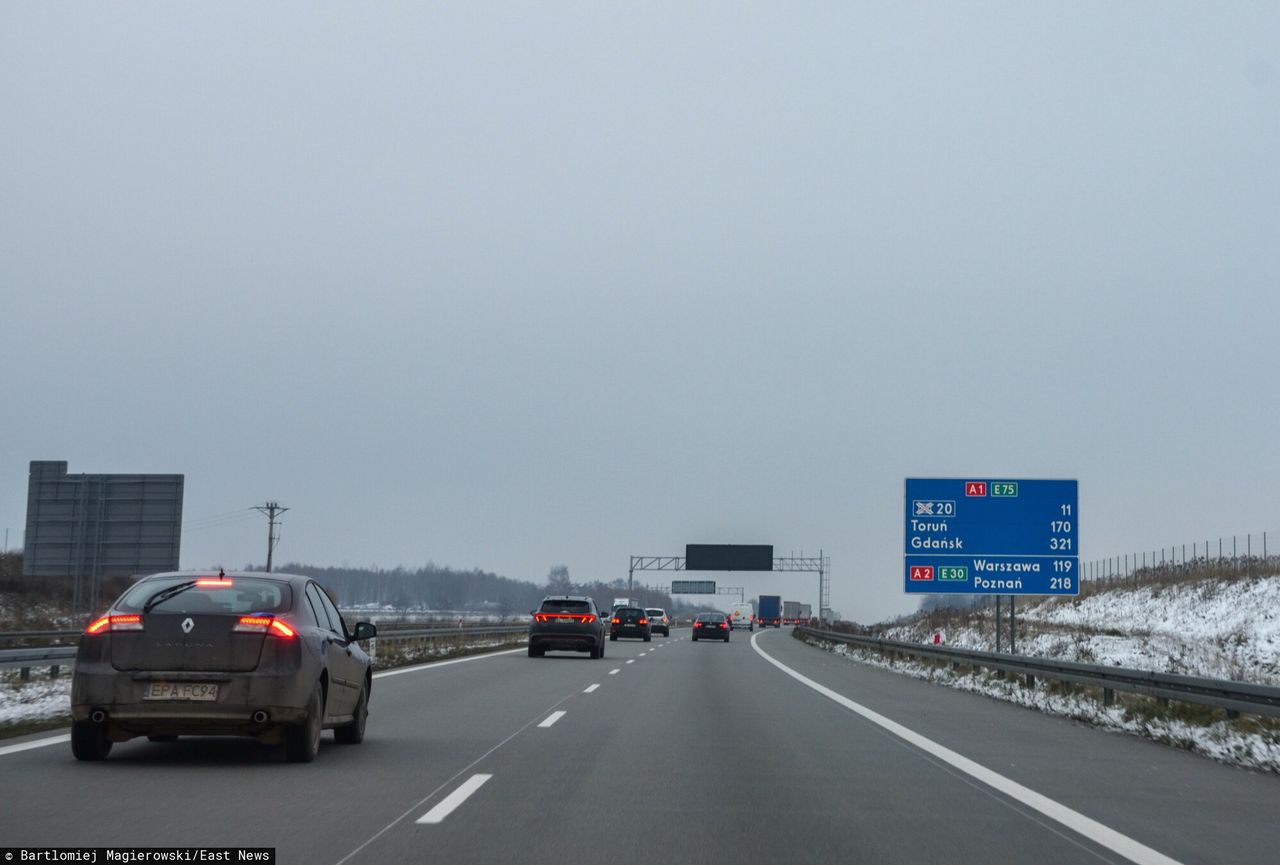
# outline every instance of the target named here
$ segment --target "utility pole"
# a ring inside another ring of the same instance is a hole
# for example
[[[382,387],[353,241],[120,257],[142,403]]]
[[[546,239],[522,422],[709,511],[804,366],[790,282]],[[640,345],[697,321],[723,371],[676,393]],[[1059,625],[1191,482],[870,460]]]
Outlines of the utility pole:
[[[269,520],[268,549],[266,568],[266,572],[270,573],[272,569],[273,551],[279,540],[275,530],[277,524],[276,519],[277,515],[286,512],[291,508],[280,507],[277,502],[268,502],[262,506],[255,506],[254,509],[268,516]]]

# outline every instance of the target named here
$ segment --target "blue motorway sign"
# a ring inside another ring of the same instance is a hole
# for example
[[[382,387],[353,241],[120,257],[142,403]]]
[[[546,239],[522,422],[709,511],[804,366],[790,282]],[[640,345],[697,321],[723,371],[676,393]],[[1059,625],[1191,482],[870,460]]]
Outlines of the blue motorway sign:
[[[1078,485],[1076,480],[1036,480],[987,477],[931,479],[905,479],[904,584],[906,592],[1029,595],[1075,595],[1079,593],[1078,554]]]

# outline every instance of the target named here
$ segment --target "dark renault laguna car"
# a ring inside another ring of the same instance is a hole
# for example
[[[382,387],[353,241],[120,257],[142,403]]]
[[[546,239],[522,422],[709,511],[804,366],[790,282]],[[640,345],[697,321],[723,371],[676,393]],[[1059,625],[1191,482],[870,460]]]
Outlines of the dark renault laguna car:
[[[613,611],[610,626],[610,640],[616,640],[620,637],[634,637],[641,638],[647,642],[651,641],[651,627],[647,612],[644,608],[626,607],[619,607]]]
[[[375,626],[361,621],[349,632],[335,604],[318,584],[306,576],[258,573],[179,573],[156,574],[136,582],[100,617],[89,625],[79,644],[72,684],[72,751],[79,760],[104,760],[114,743],[145,735],[155,741],[169,741],[180,735],[245,735],[283,746],[289,761],[310,762],[317,754],[322,729],[333,729],[338,743],[359,744],[364,736],[371,686],[371,661],[356,641],[376,636]]]
[[[530,625],[528,652],[529,657],[541,657],[549,650],[587,651],[593,659],[604,658],[604,624],[592,598],[575,596],[551,596],[544,599],[538,610],[533,611],[533,619]]]

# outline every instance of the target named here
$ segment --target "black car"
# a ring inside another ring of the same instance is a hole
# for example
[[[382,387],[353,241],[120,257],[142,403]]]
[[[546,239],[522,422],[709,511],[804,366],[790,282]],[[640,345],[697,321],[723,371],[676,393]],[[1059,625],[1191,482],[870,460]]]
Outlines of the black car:
[[[610,626],[610,640],[616,640],[620,637],[632,637],[641,638],[646,642],[651,641],[651,627],[647,612],[644,608],[628,607],[619,607],[613,611]]]
[[[356,642],[377,635],[374,625],[361,621],[349,632],[335,604],[321,587],[309,577],[283,574],[174,572],[147,576],[133,585],[87,628],[78,646],[72,684],[72,751],[78,760],[104,760],[114,743],[145,735],[154,741],[170,741],[181,735],[244,735],[283,745],[289,761],[310,762],[317,754],[322,728],[334,729],[337,743],[358,744],[364,737],[372,679],[370,658]]]
[[[543,600],[538,610],[533,611],[533,619],[530,625],[528,651],[529,657],[541,657],[549,650],[588,652],[592,659],[604,658],[604,628],[603,619],[591,598],[575,596],[550,596]]]
[[[694,620],[692,628],[692,640],[696,641],[700,639],[716,639],[728,642],[730,638],[731,629],[728,615],[720,612],[698,614]]]

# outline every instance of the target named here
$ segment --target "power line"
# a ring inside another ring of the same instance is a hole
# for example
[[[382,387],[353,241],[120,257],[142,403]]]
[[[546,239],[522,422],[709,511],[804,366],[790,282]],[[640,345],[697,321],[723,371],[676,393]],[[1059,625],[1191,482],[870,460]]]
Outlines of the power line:
[[[282,514],[291,509],[279,506],[277,502],[268,502],[261,506],[256,506],[252,508],[268,516],[269,520],[268,547],[266,572],[271,573],[274,548],[278,544],[279,539],[275,532],[277,514]]]

